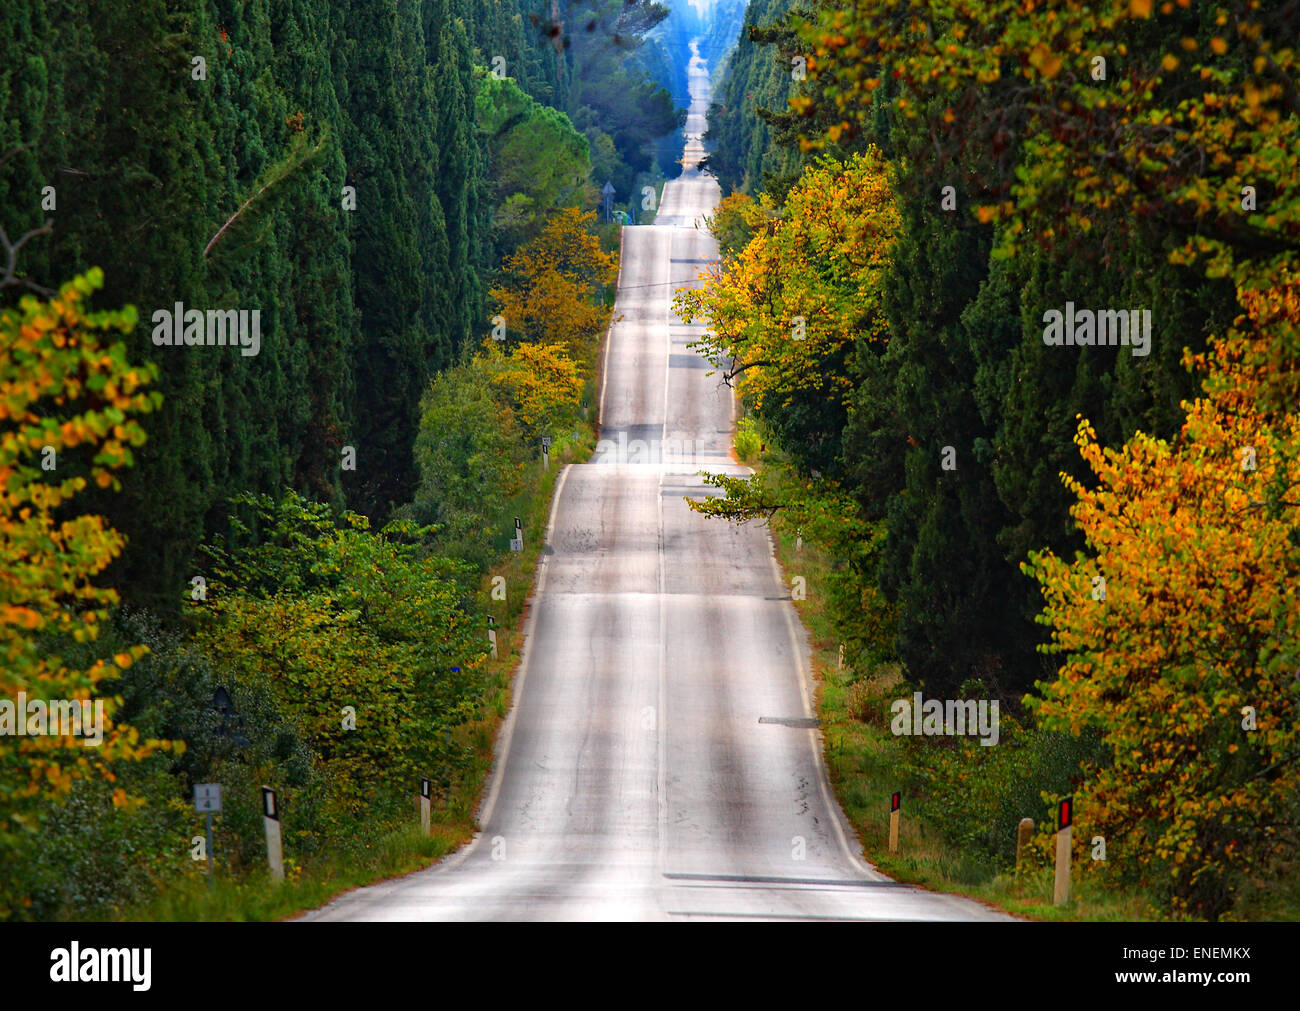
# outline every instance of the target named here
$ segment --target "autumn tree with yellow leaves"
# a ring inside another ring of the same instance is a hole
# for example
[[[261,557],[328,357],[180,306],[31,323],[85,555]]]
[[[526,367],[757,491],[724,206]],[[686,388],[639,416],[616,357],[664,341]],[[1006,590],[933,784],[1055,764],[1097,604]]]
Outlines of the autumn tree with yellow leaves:
[[[145,652],[139,647],[98,660],[84,669],[71,669],[59,654],[72,643],[93,643],[118,595],[95,580],[122,550],[123,538],[96,515],[77,514],[73,502],[89,485],[117,488],[115,471],[132,464],[132,451],[146,436],[136,417],[156,408],[161,397],[144,389],[154,378],[153,368],[129,365],[123,342],[107,343],[112,332],[129,333],[137,320],[132,307],[119,312],[88,312],[84,303],[102,284],[102,273],[93,269],[45,301],[27,295],[17,307],[0,312],[0,703],[12,704],[0,719],[0,866],[37,830],[50,799],[67,793],[76,778],[100,775],[113,780],[113,762],[140,759],[155,751],[162,742],[141,739],[134,729],[112,722],[115,699],[106,699],[102,744],[88,747],[84,735],[56,734],[47,719],[42,732],[30,736],[26,709],[35,702],[92,700],[101,682],[114,678]],[[24,900],[0,885],[0,918]],[[114,795],[116,805],[130,802],[120,788]]]
[[[525,342],[517,345],[509,355],[489,346],[485,364],[494,385],[506,398],[527,439],[548,433],[555,425],[572,419],[583,387],[583,380],[578,364],[564,353],[561,347],[538,342]]]
[[[613,282],[616,275],[615,259],[601,249],[597,237],[589,230],[595,221],[595,213],[566,207],[553,215],[537,236],[505,259],[506,282],[491,290],[507,329],[525,343],[553,346],[571,360],[584,362],[594,355],[599,336],[608,323],[609,311],[592,299],[600,288]]]
[[[811,145],[863,127],[878,111],[877,91],[888,108],[928,134],[937,165],[948,164],[973,147],[991,153],[993,161],[980,182],[986,201],[969,211],[981,221],[1006,223],[999,235],[999,255],[1012,256],[1017,249],[1101,242],[1130,228],[1133,220],[1156,221],[1178,240],[1177,259],[1203,261],[1213,277],[1235,271],[1242,287],[1253,287],[1248,271],[1294,254],[1300,175],[1290,169],[1300,160],[1300,101],[1293,3],[1118,0],[1090,3],[1059,0],[1024,5],[980,0],[933,8],[898,0],[859,0],[851,6],[829,5],[801,26],[824,104],[832,104],[844,117],[831,138],[808,138]],[[814,98],[792,100],[805,113],[814,112]]]
[[[763,226],[763,218],[741,200],[720,207],[715,228],[752,230],[752,237],[704,287],[679,291],[673,305],[684,323],[706,322],[709,329],[695,346],[760,416],[789,406],[798,395],[843,401],[854,385],[844,364],[856,341],[879,338],[884,334],[880,288],[897,222],[884,160],[873,148],[841,164],[828,159],[807,170],[789,194],[781,218]]]
[[[1044,727],[1078,733],[1086,727],[1100,728],[1114,763],[1095,770],[1076,800],[1081,833],[1106,837],[1108,858],[1122,873],[1172,897],[1175,908],[1212,919],[1230,908],[1243,874],[1268,877],[1285,869],[1300,838],[1300,614],[1294,589],[1300,570],[1300,421],[1294,413],[1260,410],[1268,370],[1259,368],[1278,318],[1300,321],[1300,284],[1294,281],[1265,293],[1241,293],[1248,310],[1240,330],[1214,348],[1205,395],[1189,405],[1185,428],[1172,443],[1138,433],[1120,450],[1101,448],[1088,421],[1080,421],[1076,443],[1098,482],[1096,488],[1065,478],[1078,501],[1071,513],[1087,539],[1089,554],[1069,561],[1048,553],[1034,555],[1025,569],[1041,581],[1047,605],[1041,620],[1052,628],[1051,651],[1065,656],[1057,679],[1039,685],[1043,697],[1030,700]]]

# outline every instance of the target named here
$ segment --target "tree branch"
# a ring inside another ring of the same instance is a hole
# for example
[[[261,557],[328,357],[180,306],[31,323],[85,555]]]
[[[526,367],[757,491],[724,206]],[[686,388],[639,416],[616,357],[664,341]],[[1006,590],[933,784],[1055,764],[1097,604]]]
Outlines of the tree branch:
[[[11,242],[4,228],[0,225],[0,243],[7,261],[4,271],[0,276],[0,290],[11,287],[26,287],[47,297],[54,294],[54,290],[37,284],[31,280],[17,277],[15,272],[18,253],[28,241],[38,236],[50,234],[52,230],[53,219],[47,219],[42,226],[28,231],[15,242]]]

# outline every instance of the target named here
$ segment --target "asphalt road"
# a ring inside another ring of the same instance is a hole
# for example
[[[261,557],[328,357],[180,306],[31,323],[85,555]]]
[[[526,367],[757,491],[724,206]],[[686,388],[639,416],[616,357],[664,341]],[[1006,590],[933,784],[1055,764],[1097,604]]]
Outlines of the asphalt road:
[[[670,310],[671,294],[717,258],[717,246],[701,222],[720,198],[717,183],[697,171],[709,91],[707,69],[693,58],[686,172],[667,186],[655,225],[625,227],[616,320],[610,332],[601,405],[602,441],[591,463],[566,468],[557,492],[514,696],[475,842],[432,869],[344,895],[306,918],[324,920],[637,920],[736,918],[898,920],[1002,919],[977,903],[899,885],[867,866],[827,786],[817,730],[762,719],[806,720],[812,715],[806,644],[761,525],[731,526],[689,513],[683,496],[704,494],[698,469],[737,469],[727,456],[734,413],[730,393],[687,346],[701,331],[683,326]]]

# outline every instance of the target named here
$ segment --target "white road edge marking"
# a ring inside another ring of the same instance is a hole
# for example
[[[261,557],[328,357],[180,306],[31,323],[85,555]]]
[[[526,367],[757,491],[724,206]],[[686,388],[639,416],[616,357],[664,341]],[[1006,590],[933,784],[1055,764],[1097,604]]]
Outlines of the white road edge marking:
[[[665,348],[663,418],[661,429],[661,441],[660,460],[661,464],[666,463],[667,423],[669,412],[669,392],[672,351],[672,321],[673,315],[672,302],[673,294],[671,290],[666,294],[665,322],[664,326]],[[669,229],[667,246],[668,258],[668,279],[664,286],[671,288],[673,238],[672,229]]]
[[[852,864],[869,880],[892,880],[867,865],[849,844],[844,822],[845,817],[838,802],[831,794],[828,787],[829,775],[824,763],[820,739],[820,730],[809,728],[808,739],[816,768],[820,792],[842,850]],[[796,608],[783,600],[781,607],[796,666],[796,673],[806,713],[811,717],[817,718],[808,689],[809,673],[805,667],[799,641],[794,624]],[[769,545],[769,559],[778,587],[786,588],[776,557],[775,545],[770,528],[765,530]]]
[[[657,484],[657,502],[658,534],[660,642],[656,723],[657,774],[656,778],[658,835],[656,854],[657,873],[653,890],[658,891],[659,884],[666,869],[667,839],[666,754],[666,654],[667,650],[666,579],[664,560],[664,534],[662,489],[664,473],[661,469]]]
[[[500,789],[512,745],[517,716],[522,700],[532,652],[533,634],[540,606],[530,608],[523,632],[523,642],[519,673],[513,687],[511,706],[500,738],[499,751],[494,760],[489,789],[477,818],[480,826],[486,826],[490,821]],[[431,872],[445,872],[458,866],[476,850],[485,833],[481,828],[469,843],[456,853],[435,865]],[[567,464],[562,471],[556,485],[543,541],[543,547],[550,542],[560,499],[572,464]],[[548,573],[547,556],[543,551],[539,556],[537,579],[533,593],[534,601],[540,603]]]

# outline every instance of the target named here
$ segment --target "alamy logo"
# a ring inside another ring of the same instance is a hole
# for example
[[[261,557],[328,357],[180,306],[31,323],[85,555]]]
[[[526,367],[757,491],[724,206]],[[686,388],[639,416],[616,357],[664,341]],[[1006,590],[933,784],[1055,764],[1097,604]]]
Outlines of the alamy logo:
[[[133,984],[132,989],[141,992],[149,990],[151,985],[151,948],[81,948],[78,942],[73,941],[69,948],[56,948],[51,953],[50,979],[55,982],[128,982]]]
[[[260,352],[260,310],[213,310],[185,309],[181,301],[174,304],[174,311],[163,309],[156,310],[150,318],[153,324],[152,341],[155,346],[240,346],[242,356],[253,357]]]
[[[1133,356],[1143,357],[1149,354],[1151,346],[1151,311],[1147,309],[1117,310],[1103,309],[1095,311],[1086,309],[1075,310],[1074,302],[1068,301],[1063,312],[1056,309],[1048,310],[1041,319],[1045,324],[1043,335],[1043,344],[1050,346],[1131,346]]]
[[[891,731],[897,736],[972,736],[978,734],[982,746],[997,745],[1000,736],[999,721],[999,700],[922,700],[921,692],[915,692],[912,699],[895,699],[890,708],[895,717],[891,723]]]
[[[692,464],[695,460],[695,444],[693,440],[672,438],[663,440],[655,439],[648,442],[640,439],[628,440],[626,431],[619,431],[617,441],[607,438],[599,440],[595,448],[593,462],[597,464],[662,464],[670,462]]]
[[[19,691],[16,700],[0,699],[0,736],[81,736],[86,747],[97,747],[103,744],[104,700],[59,700],[28,699],[25,692]]]

